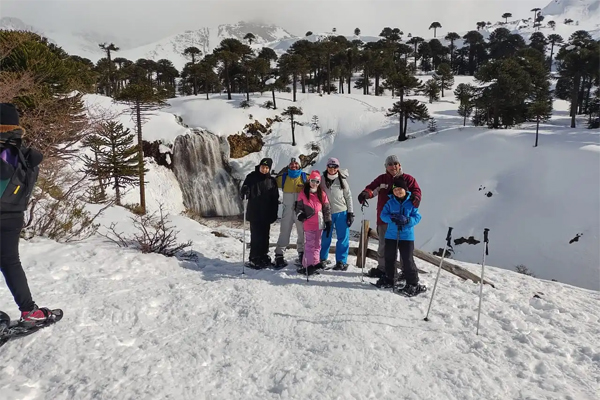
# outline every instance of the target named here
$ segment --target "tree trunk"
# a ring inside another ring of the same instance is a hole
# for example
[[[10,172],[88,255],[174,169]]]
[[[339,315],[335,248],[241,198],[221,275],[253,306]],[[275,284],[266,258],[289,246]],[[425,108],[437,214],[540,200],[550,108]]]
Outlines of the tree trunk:
[[[330,68],[331,62],[331,55],[332,54],[328,53],[327,76],[327,91],[329,96],[331,93],[331,66]]]
[[[272,91],[273,105],[273,109],[276,110],[277,108],[276,106],[275,91],[273,87]]]
[[[535,144],[534,147],[537,147],[538,145],[539,126],[540,121],[540,117],[538,115],[537,117],[536,134]]]
[[[246,94],[247,100],[249,103],[249,76],[250,75],[246,74]]]
[[[136,115],[137,119],[138,139],[138,164],[140,184],[140,207],[144,215],[146,212],[145,192],[144,173],[144,167],[143,144],[142,133],[141,110],[141,105],[139,101],[136,101]]]
[[[302,92],[303,94],[306,93],[305,86],[306,88],[306,74],[304,74],[306,73],[302,74],[301,87],[302,85]]]
[[[296,102],[296,94],[297,82],[297,78],[296,74],[293,74],[293,102]]]
[[[467,114],[465,109],[463,124],[463,126],[466,126],[466,122]]]
[[[228,100],[231,100],[232,99],[231,94],[231,85],[229,75],[229,67],[227,62],[225,61],[224,65],[225,69],[225,73],[226,83],[227,90]]]
[[[586,113],[587,113],[589,109],[590,93],[592,86],[592,80],[590,79],[587,86],[587,92],[585,96],[585,102],[583,110],[585,114]]]
[[[350,73],[348,77],[347,86],[347,93],[350,94],[351,94],[351,83],[352,73]]]
[[[587,76],[583,76],[582,82],[581,83],[579,92],[578,97],[578,115],[581,115],[583,112],[583,104],[585,89],[587,81]]]
[[[291,118],[291,122],[292,138],[292,146],[296,146],[295,137],[295,129],[294,116],[293,114],[289,117]]]
[[[576,128],[576,119],[578,99],[579,89],[581,77],[578,70],[575,74],[571,96],[571,106],[570,110],[571,120],[571,128]]]
[[[443,77],[440,79],[441,83],[441,96],[443,99],[444,95],[444,79]]]
[[[375,77],[375,96],[379,96],[379,78],[380,78],[379,74],[376,74]]]
[[[553,58],[553,54],[554,42],[552,42],[551,45],[551,51],[549,63],[549,67],[550,73],[552,70]]]

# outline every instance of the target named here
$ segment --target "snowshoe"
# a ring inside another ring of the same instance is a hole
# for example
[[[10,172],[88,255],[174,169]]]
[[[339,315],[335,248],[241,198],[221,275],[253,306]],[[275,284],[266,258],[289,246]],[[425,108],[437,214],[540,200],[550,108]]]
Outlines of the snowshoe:
[[[348,264],[340,261],[338,261],[334,267],[331,269],[336,270],[343,271],[347,271],[348,267]]]
[[[61,320],[63,316],[63,311],[60,309],[55,309],[51,310],[46,308],[40,308],[33,311],[41,311],[45,316],[45,320],[33,321],[25,321],[25,324],[22,324],[20,319],[18,324],[12,324],[9,317],[4,313],[0,312],[0,347],[9,341],[18,338],[27,336],[40,330]],[[33,312],[28,312],[25,314],[33,314]]]
[[[382,276],[374,283],[370,283],[378,288],[382,288],[386,289],[393,288],[393,281],[386,276]]]
[[[327,270],[331,269],[330,265],[332,264],[332,261],[327,259],[323,259],[325,260],[320,260],[320,264],[322,267],[322,269]]]
[[[261,270],[267,268],[265,263],[259,259],[252,259],[244,265],[248,268],[256,270]]]
[[[406,297],[413,297],[421,293],[423,293],[427,291],[427,287],[426,286],[421,284],[414,285],[410,285],[406,284],[402,289],[396,291],[397,294],[402,295]]]

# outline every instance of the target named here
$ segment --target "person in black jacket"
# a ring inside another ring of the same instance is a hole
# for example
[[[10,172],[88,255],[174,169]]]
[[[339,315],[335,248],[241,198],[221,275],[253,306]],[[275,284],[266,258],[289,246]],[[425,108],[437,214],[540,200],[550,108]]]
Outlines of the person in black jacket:
[[[276,179],[270,175],[273,161],[269,158],[264,158],[246,178],[242,186],[241,192],[242,198],[248,198],[246,217],[250,224],[251,237],[250,250],[250,267],[261,269],[266,268],[272,265],[271,260],[268,254],[269,250],[270,225],[277,220],[279,200],[279,192]]]
[[[43,159],[43,155],[35,149],[22,145],[22,138],[25,131],[20,125],[18,112],[14,105],[9,103],[0,103],[0,269],[5,279],[7,285],[21,313],[19,325],[29,327],[44,323],[54,317],[53,311],[47,308],[39,308],[32,298],[26,275],[21,264],[19,253],[20,234],[24,224],[24,214],[39,172],[39,165]]]

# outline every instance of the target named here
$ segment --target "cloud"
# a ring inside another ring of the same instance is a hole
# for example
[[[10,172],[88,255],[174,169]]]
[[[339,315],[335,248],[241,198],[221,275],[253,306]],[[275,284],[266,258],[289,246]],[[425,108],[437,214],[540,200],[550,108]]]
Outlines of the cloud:
[[[198,0],[192,1],[162,0],[2,0],[2,16],[17,17],[43,31],[93,31],[104,34],[111,34],[118,38],[128,38],[137,44],[148,43],[178,32],[246,20],[277,24],[295,35],[302,35],[309,30],[316,32],[330,31],[335,27],[338,33],[349,34],[358,26],[364,35],[378,35],[382,28],[387,26],[400,28],[404,33],[429,37],[433,35],[428,29],[431,22],[438,21],[442,24],[442,29],[438,30],[438,37],[449,31],[462,31],[474,29],[477,21],[499,21],[503,12],[511,12],[515,18],[529,18],[531,8],[545,6],[547,1],[525,0],[399,0],[388,1],[368,0],[342,0],[338,1],[290,0],[253,1],[249,0]]]

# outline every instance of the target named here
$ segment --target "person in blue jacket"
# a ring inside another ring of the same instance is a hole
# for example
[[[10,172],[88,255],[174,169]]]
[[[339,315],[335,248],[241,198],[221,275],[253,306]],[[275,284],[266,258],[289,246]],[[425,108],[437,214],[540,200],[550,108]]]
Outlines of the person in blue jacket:
[[[418,224],[422,218],[417,207],[414,206],[411,200],[411,192],[402,176],[394,178],[391,194],[381,213],[381,218],[383,222],[388,224],[385,236],[385,259],[386,275],[378,280],[376,286],[390,288],[397,282],[397,272],[395,264],[399,250],[402,261],[402,274],[401,278],[406,280],[406,285],[401,290],[407,295],[412,296],[427,291],[425,285],[419,284],[419,278],[413,255],[414,249],[414,226]]]

